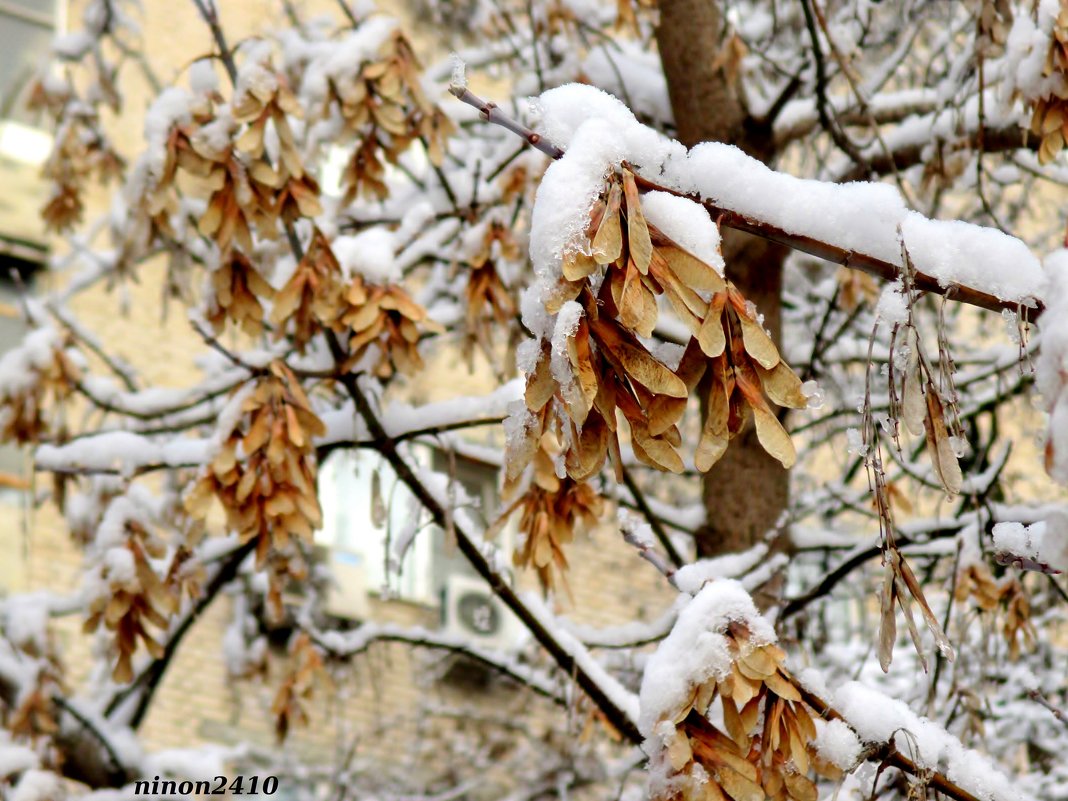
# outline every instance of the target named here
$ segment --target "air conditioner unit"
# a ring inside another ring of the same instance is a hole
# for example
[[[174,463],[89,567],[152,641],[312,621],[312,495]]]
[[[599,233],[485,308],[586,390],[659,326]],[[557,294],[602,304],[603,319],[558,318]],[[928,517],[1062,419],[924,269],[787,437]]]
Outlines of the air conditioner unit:
[[[328,564],[331,582],[326,591],[324,608],[327,613],[335,617],[353,620],[368,620],[370,611],[363,560],[359,555],[336,549],[329,549]]]
[[[522,641],[524,628],[514,615],[494,594],[483,579],[459,574],[447,576],[442,607],[442,627],[445,634],[458,635],[471,644],[493,650],[508,652],[516,650]]]

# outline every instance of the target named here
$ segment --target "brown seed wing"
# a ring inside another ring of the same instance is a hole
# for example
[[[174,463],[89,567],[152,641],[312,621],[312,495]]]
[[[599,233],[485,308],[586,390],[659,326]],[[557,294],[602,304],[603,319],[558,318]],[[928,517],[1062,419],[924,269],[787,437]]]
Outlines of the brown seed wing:
[[[626,209],[628,225],[628,246],[630,254],[639,272],[644,275],[648,273],[652,254],[652,247],[650,235],[647,223],[642,212],[639,195],[633,174],[628,170],[623,170],[623,185],[626,198]]]
[[[597,264],[609,264],[617,260],[622,252],[622,233],[620,215],[621,190],[618,184],[613,184],[610,190],[606,208],[593,239],[593,257]]]
[[[667,246],[658,248],[658,252],[681,283],[693,290],[699,291],[718,292],[723,291],[726,287],[725,281],[712,267],[680,247],[676,246]]]
[[[929,454],[935,471],[948,495],[955,495],[959,493],[962,485],[962,476],[958,461],[951,444],[945,421],[943,406],[933,385],[928,381],[926,396],[927,404],[927,415],[925,419],[925,431]]]

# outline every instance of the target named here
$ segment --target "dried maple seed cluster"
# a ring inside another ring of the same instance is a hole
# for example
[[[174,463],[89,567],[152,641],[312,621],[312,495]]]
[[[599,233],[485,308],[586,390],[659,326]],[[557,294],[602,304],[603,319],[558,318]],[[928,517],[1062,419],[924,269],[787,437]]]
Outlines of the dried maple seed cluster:
[[[810,769],[832,778],[838,771],[811,753],[816,732],[811,713],[784,667],[785,654],[777,645],[752,643],[745,625],[731,622],[724,633],[733,659],[730,672],[693,688],[692,700],[658,725],[663,751],[653,760],[666,760],[670,781],[655,797],[655,801],[816,801],[818,794],[815,784],[808,776]],[[705,716],[715,698],[721,698],[725,732],[718,729]]]
[[[914,573],[896,545],[890,545],[883,554],[884,581],[880,597],[881,611],[878,653],[881,667],[886,673],[891,663],[894,644],[896,640],[896,607],[900,606],[905,618],[909,633],[924,671],[928,670],[928,663],[911,608],[911,601],[916,601],[925,622],[942,654],[951,662],[955,659],[955,652],[933,612]]]
[[[1068,8],[1062,3],[1052,30],[1052,38],[1043,71],[1044,77],[1057,76],[1050,94],[1034,99],[1030,129],[1040,140],[1038,155],[1040,165],[1052,162],[1068,142]]]
[[[223,330],[228,320],[232,321],[246,334],[252,337],[259,336],[263,330],[264,310],[261,300],[271,300],[275,294],[273,288],[260,274],[249,258],[239,250],[234,249],[227,254],[220,265],[211,275],[211,284],[213,291],[213,303],[209,306],[206,317],[218,334]]]
[[[343,309],[337,321],[351,332],[348,342],[349,356],[342,366],[342,370],[350,370],[362,357],[371,343],[378,342],[380,356],[372,372],[380,378],[388,378],[396,371],[406,375],[414,375],[424,367],[417,347],[421,330],[440,332],[441,328],[427,317],[425,309],[414,301],[401,286],[368,284],[359,276],[355,276],[343,293]]]
[[[178,610],[181,589],[176,573],[171,573],[164,579],[160,579],[148,558],[161,559],[166,556],[166,548],[162,541],[152,535],[141,525],[131,521],[126,524],[129,536],[125,545],[134,568],[133,575],[110,575],[105,567],[103,579],[109,583],[109,593],[96,598],[91,602],[85,626],[85,631],[96,631],[102,622],[108,630],[114,632],[117,658],[112,677],[117,683],[127,683],[133,679],[132,658],[140,641],[153,659],[160,659],[164,653],[163,647],[148,631],[149,624],[162,632],[167,632],[171,616]]]
[[[439,108],[428,100],[422,88],[419,72],[420,66],[408,41],[400,32],[396,32],[382,44],[377,59],[344,76],[331,78],[328,105],[335,105],[343,120],[346,133],[354,137],[358,143],[342,172],[341,183],[344,190],[343,204],[349,204],[361,195],[383,200],[389,194],[385,179],[385,161],[395,163],[414,139],[421,139],[426,146],[431,163],[440,167],[444,158],[446,140],[456,128]]]
[[[186,499],[186,510],[195,519],[204,519],[212,498],[217,498],[225,510],[229,526],[240,535],[242,541],[256,540],[257,564],[262,567],[273,553],[285,554],[291,537],[299,537],[309,542],[322,519],[315,484],[316,471],[315,450],[311,438],[326,433],[322,421],[313,413],[299,381],[282,362],[271,363],[269,374],[260,378],[244,402],[242,423],[232,432],[202,478],[196,483]]]
[[[59,712],[55,700],[58,695],[67,691],[62,682],[60,666],[55,659],[38,660],[38,666],[32,686],[24,687],[18,696],[17,704],[9,713],[5,721],[7,730],[13,738],[25,738],[31,740],[41,736],[50,737],[59,733]]]
[[[37,638],[37,632],[17,631],[10,614],[7,621],[0,623],[0,634],[15,654],[32,661],[34,669],[11,704],[6,706],[1,717],[12,738],[23,738],[33,743],[38,737],[55,735],[59,732],[58,709],[54,698],[69,691],[62,681],[63,669],[52,632],[47,626],[43,637]]]
[[[784,361],[753,308],[735,286],[644,219],[635,175],[625,168],[609,180],[603,196],[591,212],[588,247],[571,251],[562,262],[562,279],[546,306],[550,313],[561,313],[567,303],[575,322],[566,342],[570,379],[561,383],[550,343],[544,340],[526,384],[525,399],[528,414],[517,436],[509,437],[505,481],[514,483],[539,452],[543,435],[552,431],[564,444],[565,476],[579,483],[599,472],[611,451],[618,472],[621,466],[617,410],[629,424],[631,451],[644,464],[673,473],[684,470],[679,424],[702,377],[709,373],[706,415],[693,460],[700,471],[711,469],[752,417],[760,445],[789,469],[796,459],[795,447],[768,401],[796,409],[807,405],[800,381]],[[674,370],[650,354],[639,338],[651,336],[658,319],[658,297],[663,295],[693,335]],[[606,272],[598,290],[590,278],[603,268]]]
[[[208,205],[199,222],[200,232],[213,238],[223,254],[236,243],[247,253],[252,253],[252,230],[269,239],[278,237],[279,223],[291,223],[300,216],[313,217],[321,213],[317,184],[304,171],[288,121],[289,115],[300,116],[299,106],[281,77],[264,66],[246,73],[255,77],[238,86],[231,104],[233,125],[245,126],[234,143],[226,118],[206,122],[189,134],[190,149],[179,163],[182,168],[201,179],[201,188],[211,194]],[[269,120],[278,139],[278,156],[273,165],[265,155],[266,124]]]
[[[256,196],[256,203],[251,207],[257,228],[268,236],[277,230],[276,218],[290,224],[299,217],[315,217],[323,212],[318,199],[319,188],[315,181],[305,173],[289,121],[290,116],[297,118],[302,116],[300,106],[281,76],[262,67],[262,71],[243,72],[243,77],[254,76],[239,85],[231,106],[234,122],[246,125],[234,145],[245,157],[245,163],[251,165],[248,171],[249,187]],[[273,166],[266,156],[267,122],[272,125],[277,141],[277,157]],[[217,208],[221,222],[222,211],[213,197],[207,213],[201,222],[202,227],[214,223],[210,213]],[[212,173],[217,175],[221,172],[216,168]]]
[[[46,350],[29,354],[28,362],[21,366],[26,378],[0,391],[0,441],[24,445],[38,442],[47,434],[62,438],[64,426],[61,419],[65,404],[73,394],[80,379],[81,371],[75,366],[63,343],[57,340]]]
[[[1003,52],[1013,21],[1013,14],[1011,4],[1006,0],[982,0],[977,22],[977,47],[978,55],[983,58]]]
[[[1032,650],[1037,640],[1037,632],[1031,619],[1029,600],[1019,579],[1012,575],[1008,575],[998,582],[985,564],[972,564],[962,569],[958,575],[954,599],[959,603],[971,598],[981,613],[996,616],[1000,611],[1002,636],[1009,648],[1010,659],[1017,660],[1022,649]]]
[[[275,729],[278,742],[284,741],[292,725],[307,725],[308,717],[304,704],[311,696],[317,678],[324,673],[322,656],[312,642],[308,634],[302,632],[294,639],[290,648],[290,668],[286,677],[281,683],[273,701],[271,711],[275,718]]]
[[[928,453],[937,476],[947,494],[955,495],[960,492],[963,480],[950,432],[951,421],[947,423],[947,410],[920,357],[920,343],[914,327],[910,326],[906,329],[907,363],[902,375],[901,402],[898,415],[909,432],[915,436],[925,436]]]
[[[470,262],[470,269],[465,290],[466,313],[465,318],[468,337],[479,346],[488,357],[493,356],[492,335],[492,324],[505,329],[515,317],[516,306],[511,294],[502,282],[497,267],[498,258],[514,262],[520,258],[520,248],[511,230],[500,221],[492,221],[485,229],[480,248]]]
[[[301,349],[322,325],[348,335],[348,357],[340,369],[350,371],[373,344],[377,344],[380,355],[373,372],[380,378],[388,378],[396,371],[408,375],[416,374],[424,366],[417,347],[422,331],[441,330],[428,318],[424,308],[412,300],[406,290],[399,286],[370,284],[360,274],[346,280],[325,236],[315,228],[309,247],[286,285],[277,293],[271,319],[278,327],[278,336],[284,334],[286,321],[292,321],[292,337]]]
[[[42,168],[42,175],[53,184],[48,200],[40,211],[47,229],[60,233],[68,231],[81,222],[84,204],[82,198],[85,187],[94,181],[104,183],[121,176],[125,162],[110,146],[98,129],[98,119],[83,105],[83,111],[77,115],[71,114],[61,121],[50,156]]]
[[[544,591],[553,590],[557,574],[566,589],[566,572],[568,565],[563,546],[572,541],[576,532],[590,530],[603,514],[604,500],[586,481],[577,481],[569,476],[557,477],[554,460],[561,450],[552,433],[546,432],[534,457],[531,484],[501,516],[498,525],[504,522],[518,509],[522,509],[519,527],[524,534],[524,539],[513,555],[514,565],[535,570]],[[506,486],[506,494],[510,493],[514,487]]]
[[[521,441],[515,441],[508,468],[514,475],[528,464],[555,408],[549,401],[556,397],[568,418],[558,423],[569,434],[566,461],[568,475],[579,481],[599,471],[609,450],[618,455],[617,409],[629,423],[631,446],[637,459],[658,469],[682,472],[681,435],[677,425],[687,408],[689,398],[707,369],[712,371],[706,417],[694,459],[699,470],[709,470],[725,451],[728,441],[742,431],[752,413],[761,445],[788,468],[795,460],[795,448],[764,395],[779,405],[800,408],[806,404],[800,382],[780,356],[753,309],[739,291],[709,266],[645,221],[634,175],[626,169],[610,180],[604,197],[591,212],[589,252],[573,251],[564,259],[558,293],[546,306],[556,313],[568,302],[577,301],[582,308],[566,346],[573,379],[562,386],[551,370],[552,351],[546,342],[527,381],[526,401],[531,417]],[[693,334],[678,367],[671,369],[646,350],[639,338],[651,336],[657,320],[657,296],[664,296]],[[607,273],[597,291],[589,278],[603,267]]]

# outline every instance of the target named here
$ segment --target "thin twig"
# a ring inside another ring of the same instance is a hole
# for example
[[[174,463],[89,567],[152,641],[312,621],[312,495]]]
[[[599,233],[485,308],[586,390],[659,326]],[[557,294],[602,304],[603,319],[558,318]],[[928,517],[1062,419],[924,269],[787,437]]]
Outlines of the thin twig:
[[[624,483],[631,494],[637,508],[645,518],[675,568],[682,567],[686,562],[675,547],[660,520],[651,509],[630,472],[626,467],[621,467]]]
[[[118,757],[113,745],[100,729],[74,705],[62,696],[57,695],[52,698],[53,703],[68,713],[99,741],[112,764],[113,768],[111,772],[116,778],[121,778],[124,782],[129,772]]]
[[[1066,726],[1068,726],[1068,716],[1059,708],[1054,705],[1036,689],[1028,691],[1028,697],[1032,700],[1044,707],[1052,713],[1055,718]]]
[[[826,67],[817,29],[813,8],[814,0],[802,0],[802,7],[814,57],[816,74],[816,104],[821,126],[839,148],[845,152],[859,169],[870,169],[867,161],[856,146],[844,133],[830,116],[828,110]]]

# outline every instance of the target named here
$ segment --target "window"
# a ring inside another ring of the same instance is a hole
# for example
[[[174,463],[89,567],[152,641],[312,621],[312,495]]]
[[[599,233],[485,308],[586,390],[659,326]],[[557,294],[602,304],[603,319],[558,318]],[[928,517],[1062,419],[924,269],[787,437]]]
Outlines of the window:
[[[51,135],[39,127],[39,123],[26,108],[27,91],[41,66],[49,57],[51,43],[57,27],[59,0],[0,0],[0,178],[5,188],[0,204],[0,250],[26,258],[26,248],[43,250],[44,233],[38,212],[47,195],[47,186],[40,174],[40,168],[51,148]]]
[[[396,595],[400,599],[437,606],[450,576],[458,574],[475,575],[473,569],[440,527],[426,525],[421,505],[396,476],[386,461],[372,451],[355,449],[333,452],[320,468],[320,497],[323,510],[323,526],[316,536],[317,542],[331,550],[333,560],[359,569],[366,591]],[[476,519],[491,520],[499,507],[496,489],[496,469],[457,457],[454,462],[456,480],[466,495],[474,499],[479,508],[474,511]],[[450,470],[447,454],[424,446],[411,448],[411,455],[418,464],[446,473]],[[375,527],[372,520],[373,484],[377,481],[384,512],[383,526]],[[398,541],[413,537],[400,568],[392,562]]]
[[[41,263],[13,257],[0,250],[0,357],[21,342],[27,330],[19,305],[22,293],[32,288],[34,276],[41,267]],[[28,488],[30,469],[28,450],[11,443],[0,444],[0,503],[18,503],[22,498],[23,491]]]
[[[30,122],[10,99],[16,98],[20,99],[49,51],[57,25],[57,0],[0,0],[0,91],[4,100],[4,117]]]
[[[404,599],[427,603],[434,602],[428,579],[429,553],[425,537],[416,537],[408,551],[398,573],[386,560],[392,559],[397,541],[418,524],[419,504],[398,480],[388,464],[375,453],[356,449],[333,452],[320,470],[320,495],[323,511],[323,526],[316,536],[318,542],[329,547],[341,563],[360,568],[364,585],[368,591],[394,593]],[[375,482],[380,487],[379,498],[386,511],[384,523],[377,528],[372,519]]]

